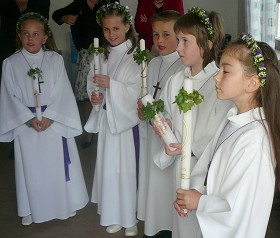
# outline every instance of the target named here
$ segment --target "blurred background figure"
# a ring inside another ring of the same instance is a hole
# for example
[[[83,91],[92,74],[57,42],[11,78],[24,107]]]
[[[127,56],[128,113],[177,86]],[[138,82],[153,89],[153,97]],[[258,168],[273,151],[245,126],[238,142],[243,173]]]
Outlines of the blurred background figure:
[[[2,75],[2,64],[3,60],[15,52],[16,46],[16,23],[20,16],[28,12],[37,12],[44,16],[47,19],[49,19],[50,0],[1,0],[0,7],[0,16],[1,20],[0,29],[0,46],[1,44],[0,51],[0,75]]]
[[[158,13],[159,13],[166,10],[174,10],[182,14],[184,14],[184,9],[183,0],[138,0],[138,4],[135,19],[135,27],[136,31],[138,34],[138,39],[144,39],[146,43],[146,48],[150,50],[152,49],[153,42],[152,35],[152,26],[150,21],[151,17]]]

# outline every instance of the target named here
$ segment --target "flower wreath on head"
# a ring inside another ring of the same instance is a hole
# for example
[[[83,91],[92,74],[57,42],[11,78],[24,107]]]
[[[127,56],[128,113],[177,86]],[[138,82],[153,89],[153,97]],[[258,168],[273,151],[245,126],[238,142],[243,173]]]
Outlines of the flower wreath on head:
[[[208,38],[209,40],[213,42],[214,38],[214,33],[212,25],[208,16],[206,13],[207,12],[199,7],[193,7],[188,10],[188,14],[192,13],[198,16],[201,22],[205,27],[207,32]]]
[[[103,17],[104,17],[104,13],[108,10],[116,10],[124,15],[125,21],[126,22],[130,24],[132,24],[132,16],[130,15],[129,8],[128,6],[123,6],[121,5],[117,2],[113,3],[109,3],[104,5],[100,7],[96,14],[96,19],[97,23],[101,26],[101,22]]]
[[[260,82],[261,87],[264,87],[266,78],[266,67],[264,62],[264,58],[262,52],[262,51],[255,40],[254,39],[250,34],[242,33],[241,32],[240,39],[247,47],[252,53],[254,60],[254,66],[256,67],[258,74],[258,75]]]
[[[48,24],[48,20],[43,16],[36,12],[28,12],[30,13],[23,14],[19,19],[17,22],[16,27],[16,32],[19,34],[21,30],[21,26],[23,21],[27,20],[31,19],[29,20],[35,19],[40,21],[44,26],[44,30],[47,36],[51,37],[52,36],[52,32]]]

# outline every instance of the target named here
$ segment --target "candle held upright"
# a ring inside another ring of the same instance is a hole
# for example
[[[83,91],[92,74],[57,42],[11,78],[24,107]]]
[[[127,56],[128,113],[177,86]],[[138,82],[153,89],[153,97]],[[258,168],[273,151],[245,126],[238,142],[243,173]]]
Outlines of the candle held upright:
[[[142,97],[146,95],[147,95],[147,63],[144,59],[141,64],[141,70],[142,86]],[[141,51],[145,51],[145,41],[146,40],[142,39],[140,41],[140,49]]]
[[[42,113],[41,108],[40,97],[39,80],[39,76],[38,74],[34,74],[33,83],[34,96],[35,102],[36,117],[41,121],[42,119]],[[35,64],[33,64],[32,67],[33,70],[38,69],[37,65]]]
[[[184,113],[183,112],[182,121],[182,147],[181,168],[181,188],[184,189],[189,189],[190,183],[191,163],[192,132],[192,109]],[[193,83],[191,79],[188,78],[184,80],[184,88],[188,93],[192,93],[193,91]]]
[[[100,73],[100,66],[99,53],[97,53],[97,50],[94,54],[94,75]],[[96,49],[100,48],[99,47],[99,40],[98,38],[94,38],[94,42],[93,42],[95,50]],[[99,86],[98,88],[95,84],[94,88],[94,92],[95,92],[98,97],[99,95]],[[98,105],[94,105],[94,109],[95,111],[99,111],[100,106]]]

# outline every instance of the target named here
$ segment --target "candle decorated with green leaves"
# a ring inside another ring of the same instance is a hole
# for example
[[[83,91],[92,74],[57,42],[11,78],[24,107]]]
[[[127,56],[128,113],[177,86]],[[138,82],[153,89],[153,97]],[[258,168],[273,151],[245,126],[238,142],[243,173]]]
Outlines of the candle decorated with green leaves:
[[[29,77],[33,80],[33,86],[34,94],[35,104],[36,116],[41,122],[42,118],[42,115],[40,99],[40,91],[39,82],[39,78],[42,77],[42,70],[35,64],[33,64],[31,69],[27,73]]]
[[[146,40],[142,39],[140,41],[140,48],[137,48],[136,52],[134,54],[134,60],[139,66],[141,63],[141,69],[142,87],[141,95],[142,97],[146,95],[147,95],[147,65],[151,58],[152,58],[151,55],[150,51],[145,48],[145,41]]]
[[[169,146],[170,143],[178,143],[178,141],[171,129],[167,123],[161,112],[163,112],[164,108],[164,104],[163,100],[159,99],[158,101],[155,101],[150,94],[148,94],[140,99],[143,105],[142,112],[143,110],[144,118],[147,120],[151,120],[154,125],[159,129],[161,136],[165,143],[169,148],[171,150],[175,150],[175,148]]]
[[[204,100],[203,96],[199,94],[199,92],[193,89],[193,83],[191,79],[185,78],[183,87],[180,90],[178,94],[175,98],[175,102],[178,106],[181,113],[183,110],[182,123],[182,145],[181,168],[181,189],[189,189],[190,179],[191,160],[192,148],[192,110],[193,106],[200,104]]]

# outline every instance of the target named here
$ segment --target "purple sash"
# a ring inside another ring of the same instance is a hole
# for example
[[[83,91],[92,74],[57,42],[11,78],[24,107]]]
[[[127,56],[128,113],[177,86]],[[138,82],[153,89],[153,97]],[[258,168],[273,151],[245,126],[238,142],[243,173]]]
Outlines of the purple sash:
[[[64,137],[62,137],[63,151],[64,155],[64,159],[65,175],[66,181],[70,181],[69,164],[71,164],[71,163],[68,147],[67,143],[67,139]],[[36,108],[34,107],[28,107],[32,113],[36,113]],[[41,111],[44,112],[47,107],[46,105],[42,106],[41,107]]]
[[[137,187],[138,189],[139,177],[139,156],[140,144],[139,133],[139,129],[138,125],[137,125],[132,128],[133,132],[134,143],[135,149],[136,165],[136,175],[137,183]]]

